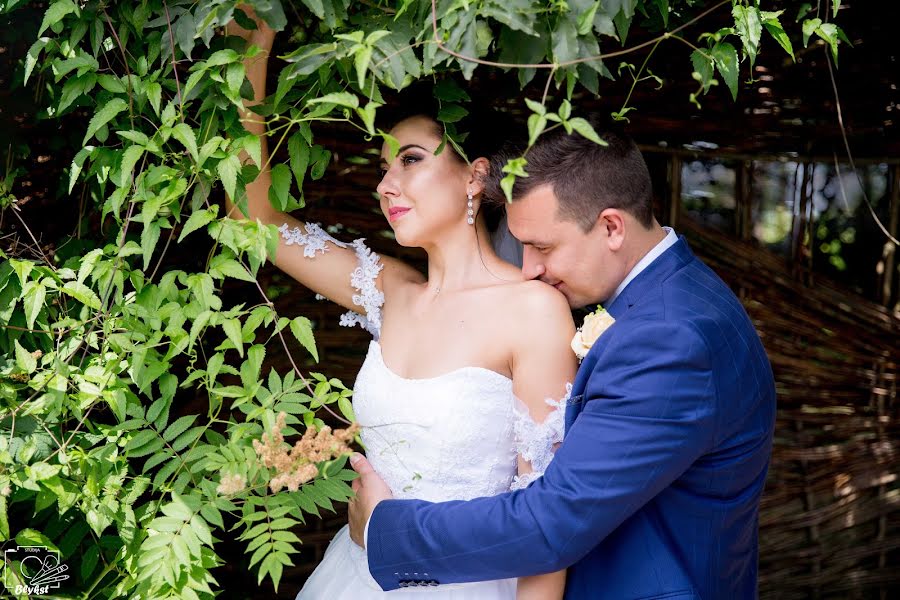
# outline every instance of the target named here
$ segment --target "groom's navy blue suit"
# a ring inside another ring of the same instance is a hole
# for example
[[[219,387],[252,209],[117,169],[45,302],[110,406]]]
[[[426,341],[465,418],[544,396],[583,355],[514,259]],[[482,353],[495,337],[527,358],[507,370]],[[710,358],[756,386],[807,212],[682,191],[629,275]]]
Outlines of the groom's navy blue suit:
[[[367,528],[369,570],[385,591],[404,586],[499,579],[568,569],[566,599],[673,599],[739,600],[757,597],[758,507],[770,454],[775,411],[775,391],[770,365],[748,316],[730,289],[693,255],[682,237],[631,281],[608,308],[616,321],[596,342],[579,369],[567,410],[565,440],[543,477],[525,489],[499,496],[436,504],[412,500],[390,500],[378,503]]]

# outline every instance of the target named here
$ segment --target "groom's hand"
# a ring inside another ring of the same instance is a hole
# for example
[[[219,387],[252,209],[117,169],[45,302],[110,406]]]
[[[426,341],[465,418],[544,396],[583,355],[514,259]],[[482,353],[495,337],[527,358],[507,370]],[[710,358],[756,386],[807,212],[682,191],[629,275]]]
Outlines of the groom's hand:
[[[387,485],[376,473],[369,462],[360,453],[354,453],[350,458],[351,465],[360,476],[352,482],[351,486],[356,495],[349,503],[349,522],[351,539],[361,547],[365,548],[364,536],[366,527],[375,507],[380,501],[392,498],[392,492]]]

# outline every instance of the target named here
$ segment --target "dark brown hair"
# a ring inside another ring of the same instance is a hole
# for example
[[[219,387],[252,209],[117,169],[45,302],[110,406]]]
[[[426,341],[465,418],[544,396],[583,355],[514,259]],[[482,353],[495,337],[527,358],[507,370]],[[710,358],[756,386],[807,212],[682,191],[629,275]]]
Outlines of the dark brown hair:
[[[586,232],[592,230],[601,212],[608,208],[622,209],[632,215],[645,227],[650,227],[653,221],[652,208],[652,188],[648,169],[636,144],[624,133],[607,128],[601,128],[599,119],[593,114],[588,120],[607,145],[601,146],[575,132],[568,134],[561,127],[541,136],[525,155],[527,177],[517,177],[512,192],[512,200],[516,201],[539,186],[550,185],[559,203],[559,218],[575,222]],[[502,151],[492,156],[485,197],[492,203],[505,204],[506,199],[500,185],[507,160],[521,156],[521,146],[507,145]]]

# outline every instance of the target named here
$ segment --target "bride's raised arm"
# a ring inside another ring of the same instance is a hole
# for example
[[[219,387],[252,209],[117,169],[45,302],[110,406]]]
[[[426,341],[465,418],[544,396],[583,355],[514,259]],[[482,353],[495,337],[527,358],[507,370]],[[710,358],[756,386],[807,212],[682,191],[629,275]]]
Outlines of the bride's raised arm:
[[[253,88],[253,101],[245,101],[240,120],[247,131],[260,137],[261,170],[257,178],[246,186],[248,218],[269,225],[276,225],[280,229],[279,243],[272,263],[308,288],[353,311],[365,315],[367,310],[363,303],[354,302],[354,296],[360,299],[361,289],[351,285],[351,274],[360,266],[367,271],[378,270],[376,284],[379,293],[383,294],[399,283],[422,280],[423,276],[411,267],[393,258],[374,255],[360,242],[343,243],[330,236],[318,224],[304,223],[287,214],[272,207],[268,197],[271,180],[268,145],[264,119],[251,110],[266,97],[266,80],[269,55],[276,33],[248,7],[241,7],[256,23],[257,29],[253,31],[245,30],[233,21],[226,26],[226,33],[244,38],[248,44],[258,46],[263,51],[244,61],[246,75]],[[231,218],[242,219],[243,214],[230,198],[226,198],[226,212]],[[245,151],[241,153],[242,163],[251,160]]]

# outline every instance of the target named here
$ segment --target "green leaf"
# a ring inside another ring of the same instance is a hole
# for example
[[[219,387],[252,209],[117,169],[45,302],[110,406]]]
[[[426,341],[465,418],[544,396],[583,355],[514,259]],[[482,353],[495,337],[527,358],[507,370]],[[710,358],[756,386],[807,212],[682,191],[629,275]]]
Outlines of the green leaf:
[[[266,2],[262,3],[254,3],[256,13],[260,17],[276,32],[284,30],[287,25],[287,19],[284,12],[282,2]]]
[[[70,0],[55,0],[45,14],[45,15],[37,35],[39,37],[50,27],[60,22],[65,16],[78,10],[75,4]]]
[[[125,444],[125,452],[130,452],[148,444],[153,441],[158,439],[156,432],[148,429],[145,429],[140,431]]]
[[[76,154],[70,167],[70,171],[68,192],[70,195],[81,172],[84,162],[94,149],[94,146],[87,146],[83,148]]]
[[[569,123],[573,130],[589,140],[594,142],[602,146],[608,146],[607,142],[602,139],[596,132],[590,123],[586,120],[579,117],[569,119]]]
[[[347,398],[342,396],[338,398],[338,406],[345,418],[351,422],[355,422],[355,418],[353,409],[351,401]]]
[[[241,167],[239,158],[235,155],[231,155],[220,161],[217,166],[217,171],[220,177],[226,192],[233,201],[235,200],[235,194],[237,174]]]
[[[527,123],[529,136],[528,147],[533,146],[535,142],[545,128],[548,122],[545,116],[537,114],[532,114],[528,119]]]
[[[288,80],[312,74],[328,61],[333,59],[337,50],[337,44],[331,43],[329,44],[315,44],[304,46],[291,53],[285,57],[286,61],[293,64],[284,71],[284,77]]]
[[[8,540],[10,536],[10,531],[8,519],[8,509],[6,496],[0,495],[0,542],[4,542]]]
[[[87,286],[81,282],[73,281],[68,281],[59,291],[74,298],[86,306],[98,310],[102,307],[99,297]]]
[[[321,97],[307,101],[310,105],[323,103],[334,104],[350,108],[359,108],[359,98],[353,94],[346,92],[339,92],[337,93],[331,93]]]
[[[195,161],[199,161],[199,155],[195,133],[191,127],[185,123],[179,123],[173,128],[172,133],[173,137],[183,144],[189,152],[191,156]]]
[[[311,322],[305,317],[300,316],[290,321],[290,328],[295,337],[311,355],[317,363],[319,360],[316,345],[312,330]]]
[[[731,92],[733,99],[736,100],[738,81],[738,66],[739,64],[737,51],[730,43],[724,42],[718,42],[712,49],[711,54],[716,65],[717,69]]]
[[[776,12],[762,12],[763,25],[768,32],[795,61],[795,59],[791,41],[781,25],[779,18],[781,11]]]
[[[24,287],[28,280],[28,276],[31,272],[34,266],[32,262],[23,260],[11,259],[10,258],[9,263],[13,268],[17,275],[21,286]]]
[[[450,103],[442,106],[437,116],[437,121],[444,123],[453,123],[462,120],[469,112],[466,108],[454,103]]]
[[[365,78],[373,53],[373,49],[371,45],[360,46],[360,48],[354,56],[354,64],[356,71],[358,83],[361,89],[365,86]]]
[[[127,94],[127,88],[120,78],[109,74],[102,74],[98,76],[98,84],[106,90],[111,92],[114,94]]]
[[[235,347],[242,358],[244,356],[240,321],[237,319],[227,319],[221,324],[226,335]]]
[[[383,105],[383,104],[379,102],[369,101],[365,107],[356,109],[366,128],[367,132],[370,136],[374,136],[376,134],[375,123],[376,112],[377,108]]]
[[[239,95],[241,87],[244,81],[245,75],[245,66],[241,63],[235,63],[233,64],[229,64],[226,68],[226,83],[229,90],[232,93],[236,96]]]
[[[23,291],[25,298],[23,303],[25,311],[27,327],[30,329],[34,328],[34,324],[36,319],[44,305],[46,294],[46,289],[44,285],[40,283],[32,281],[26,287]]]
[[[311,148],[310,159],[311,165],[310,172],[310,176],[313,180],[317,180],[323,177],[332,156],[331,151],[326,149],[319,145],[316,145]]]
[[[150,82],[145,88],[145,92],[156,115],[159,116],[160,112],[162,89],[160,84],[156,82]]]
[[[28,528],[20,531],[15,537],[16,543],[20,546],[44,546],[57,553],[59,550],[53,542],[45,535],[37,530]]]
[[[822,24],[822,20],[818,18],[805,19],[802,25],[803,43],[804,47],[807,47],[809,38],[811,37]]]
[[[750,62],[751,67],[753,66],[759,49],[759,45],[762,32],[762,26],[759,9],[755,6],[749,6],[735,5],[732,12],[735,22],[737,32],[743,43],[744,51]]]
[[[166,442],[170,442],[176,438],[191,426],[198,416],[199,415],[188,415],[181,417],[168,426],[162,435]]]
[[[114,117],[128,108],[128,104],[123,99],[116,97],[107,102],[93,117],[89,123],[87,131],[82,142],[83,145],[100,130],[100,128],[110,122]]]
[[[211,260],[210,269],[210,274],[214,271],[221,275],[249,282],[257,281],[253,275],[247,271],[247,269],[235,260],[220,255]]]
[[[160,236],[160,225],[156,222],[145,223],[141,236],[141,246],[143,257],[143,269],[146,270],[149,266],[152,255],[155,249]]]
[[[96,73],[88,73],[68,79],[64,85],[57,109],[59,113],[63,112],[79,97],[90,92],[96,83],[97,79]]]
[[[707,93],[712,83],[714,74],[714,63],[711,57],[700,50],[694,50],[691,55],[691,59],[694,72],[698,74],[703,92]]]
[[[287,210],[289,202],[291,179],[291,170],[284,163],[279,163],[270,169],[271,183],[268,193],[268,198],[273,207],[281,211]]]
[[[310,158],[310,149],[303,136],[300,132],[296,132],[288,141],[288,147],[290,166],[298,186],[301,190]]]
[[[19,344],[18,340],[14,340],[16,363],[17,367],[29,374],[34,372],[37,367],[37,359],[28,351]]]
[[[179,243],[185,237],[198,229],[207,225],[217,217],[218,209],[218,205],[214,205],[208,209],[200,209],[193,212],[186,222],[178,239]]]
[[[838,27],[832,23],[824,23],[819,27],[817,28],[815,33],[829,45],[831,49],[833,57],[837,62],[839,40],[838,33]]]
[[[585,11],[578,16],[577,23],[577,31],[578,35],[583,36],[590,34],[592,30],[597,11],[600,6],[600,2],[596,1]]]
[[[119,186],[124,188],[129,186],[132,180],[134,168],[143,155],[145,150],[142,146],[132,145],[125,150],[122,155],[122,160],[120,166]]]
[[[220,66],[240,61],[241,57],[237,52],[231,49],[224,49],[215,52],[207,59],[206,64],[207,67]]]
[[[552,33],[552,41],[553,57],[554,63],[561,63],[570,61],[578,58],[578,42],[577,37],[578,33],[574,23],[567,19],[560,19],[556,29]]]
[[[36,65],[41,52],[49,42],[51,38],[44,37],[35,41],[29,49],[25,61],[25,68],[23,85],[27,82],[33,70]]]

